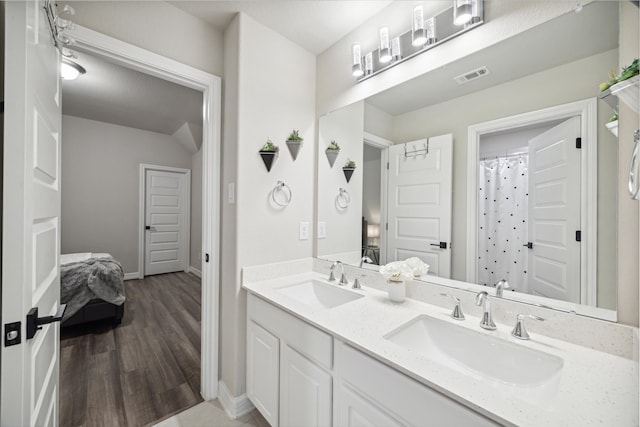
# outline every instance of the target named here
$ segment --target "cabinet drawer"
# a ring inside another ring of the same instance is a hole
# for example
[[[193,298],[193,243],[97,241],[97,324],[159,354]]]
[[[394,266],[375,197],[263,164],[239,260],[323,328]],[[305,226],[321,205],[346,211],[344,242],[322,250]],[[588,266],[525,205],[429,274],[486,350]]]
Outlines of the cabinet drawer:
[[[333,363],[333,340],[332,336],[318,329],[253,295],[248,294],[248,318],[280,337],[285,342],[297,351],[327,369],[331,370]]]
[[[425,420],[429,420],[429,425],[438,426],[476,427],[481,426],[493,426],[500,425],[455,401],[349,346],[341,343],[336,343],[336,368],[338,372],[338,383],[340,388],[350,387],[357,391],[359,395],[369,401],[371,405],[382,409],[403,425],[421,426],[425,424]],[[339,414],[341,403],[339,399],[337,403]]]

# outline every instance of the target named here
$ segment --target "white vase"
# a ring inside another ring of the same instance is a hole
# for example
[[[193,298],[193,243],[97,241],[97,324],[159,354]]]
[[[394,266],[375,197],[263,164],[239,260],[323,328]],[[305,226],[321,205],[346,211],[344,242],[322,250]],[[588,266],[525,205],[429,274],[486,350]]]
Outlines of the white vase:
[[[405,281],[398,281],[388,280],[388,291],[389,299],[394,302],[403,302],[405,298],[406,294],[406,286]]]

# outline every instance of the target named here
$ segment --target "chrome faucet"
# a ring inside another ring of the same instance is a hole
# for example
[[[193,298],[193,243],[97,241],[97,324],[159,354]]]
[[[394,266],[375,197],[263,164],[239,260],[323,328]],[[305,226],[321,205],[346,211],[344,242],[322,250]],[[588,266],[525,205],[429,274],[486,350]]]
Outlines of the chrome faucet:
[[[492,319],[491,312],[491,308],[489,296],[486,291],[480,291],[476,296],[475,302],[477,306],[483,305],[483,312],[482,319],[480,323],[481,327],[488,330],[495,330],[496,326]]]
[[[461,303],[460,299],[450,294],[444,293],[439,294],[444,297],[448,297],[452,298],[455,304],[454,308],[450,316],[451,317],[456,320],[465,320],[465,317],[462,311],[460,303]]]
[[[506,289],[510,289],[510,287],[506,279],[500,279],[495,285],[496,292],[495,296],[498,297],[503,297],[503,290]]]
[[[343,285],[347,285],[348,283],[344,270],[344,266],[342,262],[340,261],[335,261],[332,265],[330,269],[329,281],[333,282],[336,281],[335,274],[334,276],[334,271],[335,267],[339,265],[341,269],[341,273],[340,280],[338,284],[342,286]]]
[[[541,317],[535,315],[529,314],[521,314],[523,313],[517,315],[517,319],[516,324],[511,333],[513,337],[523,340],[529,340],[530,337],[525,327],[524,320],[527,318],[539,321],[544,321],[545,319]]]
[[[362,268],[364,262],[369,263],[367,264],[372,264],[373,262],[371,258],[367,256],[363,256],[360,261],[359,266],[359,268]]]

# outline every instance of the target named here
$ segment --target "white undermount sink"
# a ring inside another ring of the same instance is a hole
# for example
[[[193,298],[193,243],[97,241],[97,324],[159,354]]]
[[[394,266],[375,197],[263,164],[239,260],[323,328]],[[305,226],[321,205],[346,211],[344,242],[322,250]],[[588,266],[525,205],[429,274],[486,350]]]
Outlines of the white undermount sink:
[[[435,362],[472,377],[485,383],[513,394],[522,399],[544,407],[552,405],[563,365],[563,360],[559,357],[526,347],[518,343],[511,342],[425,315],[421,315],[387,334],[384,338],[398,345],[427,357]]]
[[[364,296],[341,288],[336,285],[330,284],[317,280],[310,280],[304,282],[280,288],[276,291],[288,297],[311,307],[324,309],[336,307],[360,298]]]

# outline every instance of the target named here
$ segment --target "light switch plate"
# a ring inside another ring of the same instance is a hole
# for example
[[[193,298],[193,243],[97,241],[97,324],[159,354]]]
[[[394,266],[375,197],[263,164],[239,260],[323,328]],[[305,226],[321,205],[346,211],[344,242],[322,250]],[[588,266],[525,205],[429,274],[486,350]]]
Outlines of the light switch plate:
[[[319,239],[323,239],[326,238],[326,222],[322,221],[320,222],[318,222],[318,226],[317,233]]]
[[[299,240],[305,240],[309,239],[309,223],[307,222],[300,222],[299,229]]]

